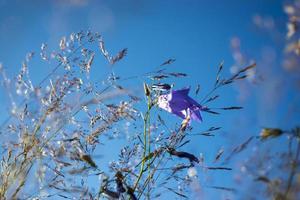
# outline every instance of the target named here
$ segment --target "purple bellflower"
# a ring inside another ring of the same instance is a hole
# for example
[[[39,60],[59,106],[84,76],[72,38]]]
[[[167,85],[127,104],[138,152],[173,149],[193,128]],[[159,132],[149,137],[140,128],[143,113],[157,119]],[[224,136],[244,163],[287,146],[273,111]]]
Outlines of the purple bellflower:
[[[166,94],[160,95],[158,98],[158,107],[159,107],[182,118],[183,119],[187,119],[188,117],[192,120],[198,121],[199,122],[203,120],[199,111],[203,109],[201,105],[189,96],[188,95],[190,88],[184,88],[179,90],[174,90]]]

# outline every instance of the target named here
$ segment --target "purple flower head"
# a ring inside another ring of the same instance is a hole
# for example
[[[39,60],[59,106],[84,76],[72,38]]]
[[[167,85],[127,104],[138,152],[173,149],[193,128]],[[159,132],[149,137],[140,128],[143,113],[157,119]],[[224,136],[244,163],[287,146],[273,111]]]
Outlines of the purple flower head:
[[[179,90],[174,90],[167,94],[161,95],[158,98],[158,106],[163,109],[180,117],[184,119],[186,119],[189,115],[191,119],[199,122],[203,120],[200,114],[200,110],[202,110],[202,106],[200,104],[190,97],[188,95],[190,88],[184,88]]]

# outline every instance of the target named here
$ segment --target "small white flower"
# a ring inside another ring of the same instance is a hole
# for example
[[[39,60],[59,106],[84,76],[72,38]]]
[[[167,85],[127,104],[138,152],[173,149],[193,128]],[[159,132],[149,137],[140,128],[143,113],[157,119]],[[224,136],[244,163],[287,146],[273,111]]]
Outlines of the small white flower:
[[[197,171],[195,167],[190,167],[187,172],[187,173],[190,178],[196,177],[194,176],[197,176]]]

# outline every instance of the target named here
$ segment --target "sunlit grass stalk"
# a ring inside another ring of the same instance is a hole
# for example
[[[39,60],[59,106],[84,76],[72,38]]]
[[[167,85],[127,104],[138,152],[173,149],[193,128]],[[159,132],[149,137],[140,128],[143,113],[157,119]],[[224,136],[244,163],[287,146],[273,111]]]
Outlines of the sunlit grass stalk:
[[[45,83],[51,76],[55,74],[58,69],[62,66],[64,65],[62,64],[64,63],[60,62],[39,82],[38,87],[41,87],[43,83]],[[88,42],[85,42],[81,44],[71,52],[71,54],[67,56],[67,59],[71,58],[77,52],[83,48]],[[0,130],[2,130],[7,123],[11,120],[12,116],[13,115],[9,115],[2,123],[0,126]],[[17,108],[19,108],[26,103],[26,98],[24,98],[17,106]]]
[[[54,110],[52,106],[51,108],[47,109],[47,110],[41,118],[38,123],[35,127],[32,133],[31,139],[32,144],[29,144],[25,143],[24,149],[22,155],[23,153],[24,157],[20,164],[21,165],[17,168],[19,169],[17,174],[14,175],[13,179],[8,187],[8,188],[12,185],[19,179],[21,174],[24,173],[24,176],[20,182],[19,186],[18,186],[13,194],[12,198],[16,198],[21,189],[25,186],[25,182],[30,171],[33,165],[33,160],[36,158],[34,154],[33,156],[28,158],[27,155],[28,155],[30,151],[34,153],[34,150],[37,150],[36,153],[38,152],[38,147],[39,149],[38,143],[36,143],[36,136],[42,126],[46,120],[47,116]],[[28,165],[30,165],[27,170],[26,164],[27,165],[30,164]],[[16,159],[15,163],[17,161]]]
[[[17,199],[17,196],[18,194],[25,185],[25,183],[27,179],[28,175],[31,170],[31,169],[33,166],[33,162],[30,162],[29,165],[30,165],[26,171],[22,180],[20,180],[20,182],[18,186],[13,194],[11,198],[13,199]]]
[[[284,199],[288,199],[288,195],[290,191],[294,178],[295,174],[296,174],[297,164],[299,162],[300,150],[300,142],[299,138],[295,139],[297,140],[297,148],[295,157],[293,161],[292,162],[291,171],[289,175],[288,180],[287,187],[284,194]]]

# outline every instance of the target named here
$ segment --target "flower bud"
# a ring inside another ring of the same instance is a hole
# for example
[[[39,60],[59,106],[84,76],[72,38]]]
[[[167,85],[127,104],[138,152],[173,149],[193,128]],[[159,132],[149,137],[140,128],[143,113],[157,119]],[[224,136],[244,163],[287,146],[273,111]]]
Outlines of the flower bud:
[[[147,97],[150,96],[150,90],[147,84],[145,82],[144,85],[144,92]]]
[[[260,134],[260,135],[262,139],[266,139],[270,137],[276,137],[280,136],[283,132],[281,129],[275,128],[263,128]]]

